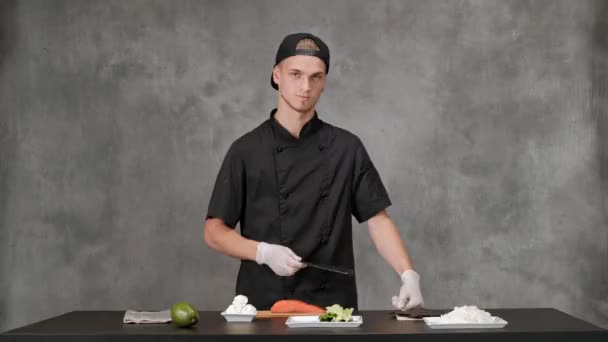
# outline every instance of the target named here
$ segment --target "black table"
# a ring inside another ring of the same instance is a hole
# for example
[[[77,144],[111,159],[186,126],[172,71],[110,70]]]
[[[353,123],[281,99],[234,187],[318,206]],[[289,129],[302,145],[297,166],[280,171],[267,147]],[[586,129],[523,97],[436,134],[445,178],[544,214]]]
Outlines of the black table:
[[[519,342],[532,341],[597,341],[608,342],[608,331],[554,309],[544,308],[540,309],[485,309],[492,314],[510,322],[505,328],[498,329],[435,330],[430,328],[422,321],[397,321],[386,311],[362,311],[354,314],[363,316],[363,325],[356,328],[290,328],[285,325],[285,318],[257,319],[250,323],[227,323],[218,311],[200,311],[200,322],[194,328],[180,329],[171,324],[122,324],[123,311],[75,311],[0,334],[0,342],[17,341],[149,341],[265,341],[299,341],[318,342],[322,341],[379,342],[389,341],[412,342],[453,341],[515,341]]]

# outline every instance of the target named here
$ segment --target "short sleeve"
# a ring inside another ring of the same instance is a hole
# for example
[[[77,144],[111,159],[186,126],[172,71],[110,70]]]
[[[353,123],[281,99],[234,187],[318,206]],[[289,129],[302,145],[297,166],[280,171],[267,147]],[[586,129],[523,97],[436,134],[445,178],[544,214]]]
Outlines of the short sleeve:
[[[208,207],[207,218],[217,218],[222,219],[227,226],[234,228],[241,218],[241,213],[245,196],[245,173],[244,164],[233,143],[229,149],[223,161],[218,174]]]
[[[378,173],[361,141],[357,138],[357,145],[355,148],[354,178],[352,192],[352,213],[359,223],[366,221],[391,205],[391,201]]]

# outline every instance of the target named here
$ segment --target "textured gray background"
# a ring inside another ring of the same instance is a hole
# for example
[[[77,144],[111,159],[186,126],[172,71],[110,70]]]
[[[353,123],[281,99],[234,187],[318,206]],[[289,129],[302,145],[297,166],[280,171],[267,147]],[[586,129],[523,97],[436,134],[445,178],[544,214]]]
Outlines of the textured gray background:
[[[204,311],[225,309],[232,297],[238,262],[215,253],[203,244],[203,219],[219,165],[231,141],[265,120],[277,97],[268,83],[275,51],[284,34],[310,30],[325,39],[333,52],[328,87],[318,107],[321,118],[356,133],[364,141],[386,184],[395,205],[389,209],[406,240],[421,279],[428,308],[472,304],[484,307],[554,307],[608,328],[608,118],[608,1],[192,1],[1,1],[0,8],[0,331],[76,309],[165,309],[178,300],[188,300]],[[355,241],[361,309],[388,309],[399,279],[374,250],[364,225],[356,225]]]

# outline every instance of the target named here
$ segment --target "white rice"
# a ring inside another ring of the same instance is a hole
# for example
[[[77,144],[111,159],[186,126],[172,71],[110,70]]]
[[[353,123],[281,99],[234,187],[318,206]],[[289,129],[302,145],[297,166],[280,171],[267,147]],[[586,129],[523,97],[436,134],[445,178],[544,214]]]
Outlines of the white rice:
[[[225,313],[230,314],[256,314],[257,312],[256,308],[250,304],[247,304],[248,300],[247,296],[241,295],[237,295],[233,300],[232,304],[225,310]]]
[[[464,306],[456,307],[450,312],[440,316],[437,323],[497,323],[500,319],[492,315],[486,311],[480,309],[475,306],[468,306]]]

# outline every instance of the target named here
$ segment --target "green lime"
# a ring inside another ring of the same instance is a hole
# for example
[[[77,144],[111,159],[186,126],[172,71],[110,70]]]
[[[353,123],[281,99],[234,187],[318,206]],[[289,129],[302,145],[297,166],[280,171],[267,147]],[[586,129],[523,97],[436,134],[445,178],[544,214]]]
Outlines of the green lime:
[[[199,315],[197,310],[190,304],[186,302],[181,302],[173,305],[171,309],[171,317],[173,322],[179,327],[189,327],[195,325],[199,320]]]

